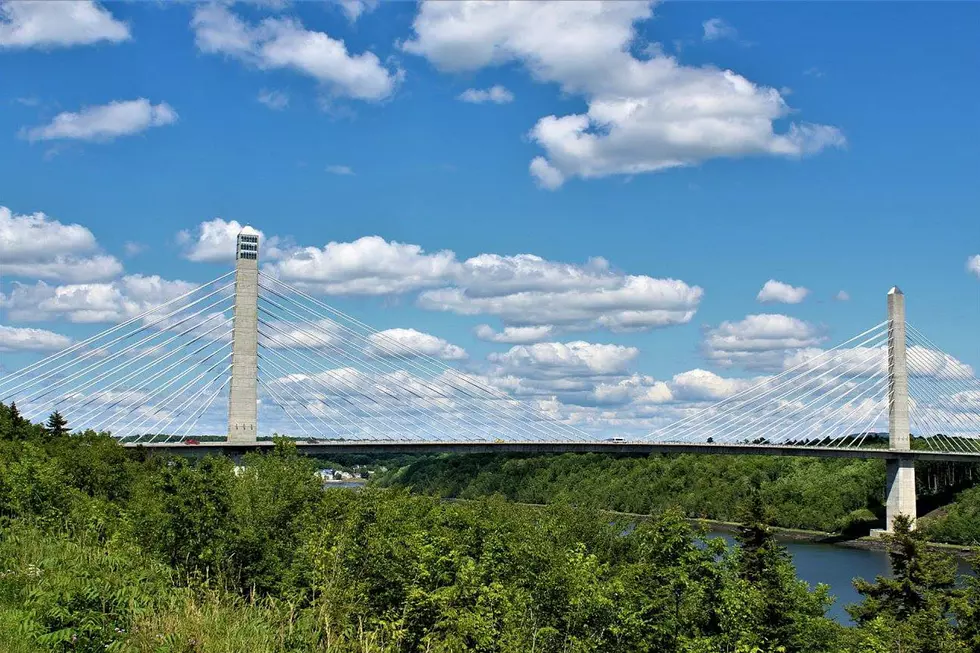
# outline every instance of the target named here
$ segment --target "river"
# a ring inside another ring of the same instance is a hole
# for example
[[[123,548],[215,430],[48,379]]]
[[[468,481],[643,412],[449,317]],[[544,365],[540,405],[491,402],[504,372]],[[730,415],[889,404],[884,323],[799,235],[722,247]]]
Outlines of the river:
[[[828,584],[831,592],[837,599],[830,609],[828,615],[841,623],[848,624],[852,623],[845,609],[848,604],[860,602],[861,598],[852,585],[852,579],[856,577],[872,580],[878,575],[890,575],[890,566],[886,551],[860,549],[837,545],[785,540],[784,544],[792,556],[798,577],[814,587],[819,583]],[[721,537],[732,544],[732,534],[724,532],[710,531],[708,537]],[[958,557],[959,573],[964,574],[970,573],[970,566],[966,560]]]

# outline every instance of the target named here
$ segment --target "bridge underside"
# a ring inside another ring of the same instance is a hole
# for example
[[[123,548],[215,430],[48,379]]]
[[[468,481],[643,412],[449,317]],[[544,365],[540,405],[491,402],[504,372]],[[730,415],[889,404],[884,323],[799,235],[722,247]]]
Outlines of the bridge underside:
[[[571,442],[565,443],[530,442],[446,442],[398,441],[312,442],[296,441],[298,451],[310,455],[353,454],[424,454],[457,453],[461,454],[514,453],[534,454],[599,453],[625,455],[673,454],[762,455],[899,460],[921,460],[963,462],[980,462],[980,453],[962,453],[925,450],[899,451],[869,448],[801,447],[773,445],[670,443]],[[247,444],[232,442],[206,442],[196,445],[173,443],[126,443],[124,447],[193,456],[216,455],[236,456],[251,452],[269,451],[275,446],[272,441],[265,440]]]

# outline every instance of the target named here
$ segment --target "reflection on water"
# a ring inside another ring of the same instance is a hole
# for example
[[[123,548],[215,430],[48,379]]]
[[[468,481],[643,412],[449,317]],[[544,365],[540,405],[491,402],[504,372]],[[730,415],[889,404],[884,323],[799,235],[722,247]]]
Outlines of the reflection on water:
[[[323,481],[323,488],[362,488],[366,486],[366,482],[362,480],[349,480],[345,481]]]
[[[844,608],[849,604],[860,602],[861,598],[852,585],[852,579],[859,576],[872,581],[876,575],[891,575],[888,557],[886,551],[857,549],[826,544],[792,541],[783,543],[791,555],[799,577],[814,587],[819,583],[828,584],[831,592],[837,599],[830,609],[828,615],[841,623],[852,623]],[[709,532],[708,537],[723,537],[730,545],[734,541],[731,534],[722,532]],[[969,564],[964,559],[959,559],[959,573],[966,574],[970,572]]]

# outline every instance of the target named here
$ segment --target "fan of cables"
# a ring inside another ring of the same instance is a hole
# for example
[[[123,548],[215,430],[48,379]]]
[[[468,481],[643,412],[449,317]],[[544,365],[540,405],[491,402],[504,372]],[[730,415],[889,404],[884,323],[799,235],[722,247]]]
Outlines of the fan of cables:
[[[225,426],[219,426],[216,401],[226,390],[231,362],[234,281],[228,273],[164,304],[142,312],[113,327],[0,379],[0,402],[15,403],[26,418],[37,421],[56,411],[64,416],[71,431],[107,431],[119,438],[136,441],[164,441],[185,438],[207,421],[211,433],[224,433]]]

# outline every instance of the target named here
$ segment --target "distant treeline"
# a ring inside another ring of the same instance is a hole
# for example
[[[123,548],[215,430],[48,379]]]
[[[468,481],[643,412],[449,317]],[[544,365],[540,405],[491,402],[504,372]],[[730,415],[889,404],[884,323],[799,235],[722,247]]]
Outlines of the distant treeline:
[[[770,456],[654,455],[647,457],[627,457],[598,454],[569,454],[554,456],[496,455],[447,455],[421,458],[378,479],[377,483],[445,497],[468,498],[499,494],[513,501],[532,503],[562,503],[642,514],[655,514],[674,508],[691,517],[735,522],[749,497],[760,494],[772,526],[860,534],[884,521],[885,466],[883,460],[839,459]],[[980,543],[980,489],[961,491],[980,480],[980,466],[932,462],[916,466],[921,514],[953,501],[922,524],[937,541],[965,544]]]

